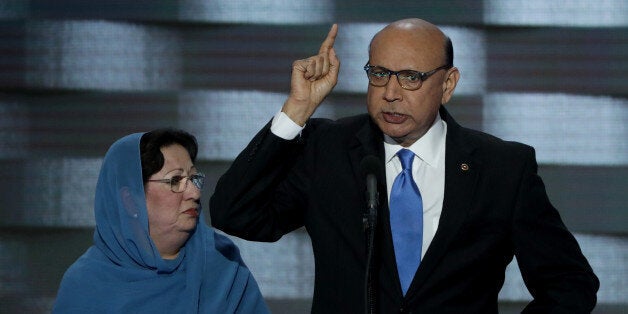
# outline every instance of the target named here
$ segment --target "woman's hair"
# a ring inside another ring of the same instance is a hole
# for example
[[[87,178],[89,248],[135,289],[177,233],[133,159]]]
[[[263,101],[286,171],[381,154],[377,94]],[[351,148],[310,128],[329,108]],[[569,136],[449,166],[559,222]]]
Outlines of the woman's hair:
[[[180,129],[168,128],[161,128],[143,134],[140,141],[140,154],[142,169],[143,182],[146,183],[150,176],[160,171],[164,164],[164,158],[160,149],[177,143],[186,149],[193,163],[195,162],[198,150],[198,146],[196,138],[192,135]]]

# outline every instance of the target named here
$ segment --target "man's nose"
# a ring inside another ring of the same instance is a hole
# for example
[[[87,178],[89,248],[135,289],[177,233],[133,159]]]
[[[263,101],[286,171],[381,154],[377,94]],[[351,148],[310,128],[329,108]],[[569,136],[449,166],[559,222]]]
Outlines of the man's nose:
[[[390,102],[401,99],[401,92],[403,89],[401,85],[399,83],[398,79],[396,75],[391,73],[389,77],[389,79],[387,83],[384,87],[385,88],[384,99]]]

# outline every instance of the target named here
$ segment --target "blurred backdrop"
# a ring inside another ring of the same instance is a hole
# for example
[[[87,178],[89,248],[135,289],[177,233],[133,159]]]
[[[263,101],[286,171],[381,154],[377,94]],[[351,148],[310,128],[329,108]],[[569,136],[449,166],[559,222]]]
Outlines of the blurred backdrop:
[[[203,192],[205,208],[217,180],[252,136],[279,110],[288,92],[291,61],[315,54],[332,23],[340,23],[336,48],[342,63],[338,85],[318,111],[317,116],[334,118],[363,112],[367,82],[362,66],[366,63],[368,41],[384,24],[406,17],[421,17],[439,25],[452,39],[462,79],[448,108],[461,124],[534,146],[551,199],[578,241],[601,281],[597,313],[627,313],[628,305],[628,2],[621,0],[588,1],[500,0],[467,1],[213,0],[117,0],[0,0],[0,313],[49,313],[62,275],[67,267],[90,245],[94,224],[92,202],[101,159],[111,143],[123,135],[166,126],[182,127],[199,137],[201,166],[210,180]],[[308,235],[300,229],[275,243],[253,243],[235,239],[274,313],[308,313],[313,289],[313,261]],[[513,260],[500,296],[500,308],[503,313],[519,312],[530,297]]]

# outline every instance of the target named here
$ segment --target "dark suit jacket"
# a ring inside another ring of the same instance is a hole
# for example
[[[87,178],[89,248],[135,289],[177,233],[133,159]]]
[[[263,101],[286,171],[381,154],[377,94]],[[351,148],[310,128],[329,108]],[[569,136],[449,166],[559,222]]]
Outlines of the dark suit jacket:
[[[379,180],[379,208],[375,261],[379,313],[409,312],[418,313],[497,313],[498,292],[503,284],[506,267],[515,254],[525,282],[534,299],[525,309],[531,313],[588,313],[594,307],[599,283],[573,236],[564,225],[556,209],[550,204],[541,178],[536,174],[537,166],[533,149],[523,144],[503,141],[495,137],[459,126],[445,109],[441,107],[440,115],[447,124],[445,185],[444,202],[438,230],[424,257],[406,296],[402,295],[395,262],[391,236],[385,180]],[[313,313],[364,313],[365,256],[366,248],[362,218],[366,207],[365,180],[359,164],[366,155],[378,156],[382,164],[379,178],[385,178],[383,162],[384,154],[382,133],[366,114],[337,120],[310,119],[299,140],[287,141],[272,134],[268,125],[258,133],[219,181],[210,202],[212,225],[229,234],[254,241],[276,241],[283,235],[304,225],[311,238],[315,260],[315,283],[312,309]]]

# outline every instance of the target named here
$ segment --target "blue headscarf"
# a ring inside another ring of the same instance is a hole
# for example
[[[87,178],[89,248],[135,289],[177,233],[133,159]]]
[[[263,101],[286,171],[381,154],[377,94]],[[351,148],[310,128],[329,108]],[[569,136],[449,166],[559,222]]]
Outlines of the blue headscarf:
[[[96,228],[94,234],[94,243],[64,274],[52,313],[269,313],[255,280],[241,259],[238,248],[228,239],[217,233],[205,223],[203,211],[199,209],[201,214],[195,230],[174,260],[163,260],[150,236],[142,175],[139,144],[142,134],[138,133],[123,137],[111,146],[104,159],[96,188],[95,205]]]

